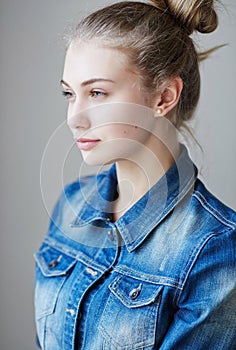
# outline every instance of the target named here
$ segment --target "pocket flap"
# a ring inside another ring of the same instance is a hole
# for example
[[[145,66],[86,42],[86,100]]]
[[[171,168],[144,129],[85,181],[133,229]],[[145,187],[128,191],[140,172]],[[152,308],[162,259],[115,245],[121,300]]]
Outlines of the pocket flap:
[[[109,286],[110,291],[128,308],[134,308],[143,306],[151,304],[157,300],[163,287],[162,285],[153,284],[149,282],[144,281],[132,278],[128,276],[122,276],[116,278]]]
[[[35,259],[42,273],[45,277],[62,276],[67,274],[70,269],[75,265],[76,261],[76,259],[69,256],[49,246],[47,246],[35,254]]]

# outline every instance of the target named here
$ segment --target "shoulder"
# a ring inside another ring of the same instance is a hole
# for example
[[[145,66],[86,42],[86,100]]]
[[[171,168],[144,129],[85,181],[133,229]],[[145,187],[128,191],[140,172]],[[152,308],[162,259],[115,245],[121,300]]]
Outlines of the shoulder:
[[[212,281],[214,273],[217,280],[221,274],[221,276],[225,275],[225,278],[232,276],[232,279],[235,284],[236,270],[236,212],[221,201],[209,191],[201,181],[197,178],[194,190],[192,194],[190,214],[190,220],[192,220],[194,229],[192,234],[198,238],[194,243],[191,256],[189,261],[193,262],[189,266],[190,277],[196,275],[196,282],[201,280],[199,276],[201,276],[205,282],[208,278]],[[209,276],[207,277],[207,271],[209,272]]]
[[[186,257],[180,280],[182,280],[184,288],[182,297],[186,296],[193,287],[202,289],[202,296],[206,293],[209,285],[214,286],[215,301],[235,288],[236,268],[236,212],[227,206],[209,191],[201,181],[197,178],[191,198],[187,217],[185,218],[183,226],[188,228],[189,234],[185,236],[187,240],[184,244],[188,249],[187,253],[182,255]],[[209,304],[214,298],[209,298]]]
[[[191,274],[192,269],[200,266],[203,270],[207,268],[211,268],[214,264],[218,265],[220,272],[220,266],[224,266],[227,270],[229,264],[235,272],[236,236],[236,213],[211,193],[207,189],[201,181],[197,179],[194,186],[169,214],[166,218],[162,225],[157,226],[150,242],[150,244],[158,250],[156,255],[158,261],[157,266],[161,265],[166,276],[171,276],[171,278],[177,280],[182,288]]]
[[[201,180],[197,179],[196,181],[194,190],[192,195],[195,200],[195,207],[199,214],[205,222],[206,226],[214,223],[215,227],[231,230],[236,230],[236,212],[221,201],[209,191],[201,181]]]
[[[196,184],[196,188],[192,199],[196,201],[199,214],[198,218],[195,220],[194,235],[199,231],[200,233],[197,241],[194,241],[192,248],[189,249],[188,259],[182,274],[183,280],[183,288],[180,294],[182,302],[189,299],[189,295],[193,296],[194,302],[199,300],[199,296],[203,301],[203,306],[207,312],[211,312],[211,309],[222,303],[223,304],[228,297],[232,296],[232,305],[234,305],[236,300],[236,258],[236,213],[207,190],[201,182]],[[226,307],[221,312],[226,312]],[[210,289],[211,293],[207,296]]]

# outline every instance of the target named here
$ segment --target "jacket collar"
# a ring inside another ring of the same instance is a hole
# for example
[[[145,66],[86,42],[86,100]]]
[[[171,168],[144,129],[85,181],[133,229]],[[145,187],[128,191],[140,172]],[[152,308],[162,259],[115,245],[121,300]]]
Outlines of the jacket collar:
[[[193,188],[197,174],[197,169],[189,157],[186,147],[181,144],[180,155],[176,161],[159,181],[132,207],[118,220],[114,224],[118,230],[127,248],[130,252],[137,248],[145,239],[148,235],[175,207]],[[112,202],[116,197],[117,180],[115,164],[107,173],[98,175],[90,191],[86,192],[86,197],[85,201],[79,210],[78,215],[72,226],[82,226],[93,223],[98,220],[105,222],[109,222],[112,216]]]

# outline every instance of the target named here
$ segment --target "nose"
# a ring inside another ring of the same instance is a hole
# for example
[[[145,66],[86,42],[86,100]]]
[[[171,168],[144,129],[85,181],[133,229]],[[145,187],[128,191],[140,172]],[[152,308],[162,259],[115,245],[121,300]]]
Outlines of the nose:
[[[68,110],[67,117],[67,125],[68,125],[70,129],[81,129],[86,130],[90,128],[90,120],[88,115],[86,112],[86,110],[82,110],[79,106],[73,106],[73,108],[69,108]]]

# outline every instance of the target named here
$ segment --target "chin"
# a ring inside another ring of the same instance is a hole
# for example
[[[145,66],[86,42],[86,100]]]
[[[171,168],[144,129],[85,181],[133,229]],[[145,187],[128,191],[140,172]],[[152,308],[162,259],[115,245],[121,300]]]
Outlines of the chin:
[[[104,166],[112,164],[115,162],[116,162],[116,158],[112,157],[113,158],[108,158],[103,155],[104,156],[99,157],[99,156],[94,154],[94,155],[90,153],[91,154],[84,155],[83,153],[83,160],[87,165],[92,166]]]

